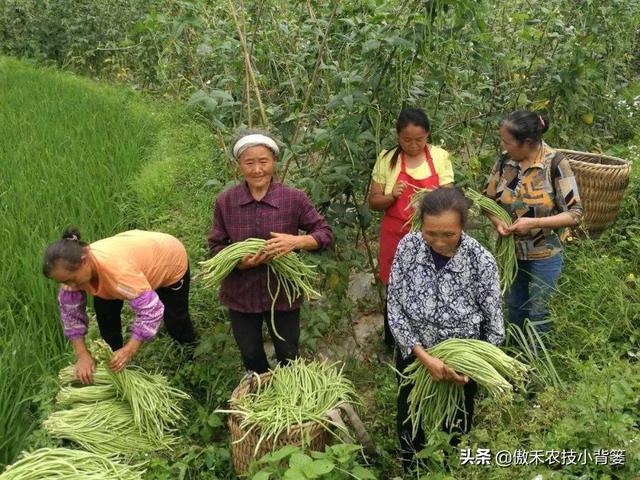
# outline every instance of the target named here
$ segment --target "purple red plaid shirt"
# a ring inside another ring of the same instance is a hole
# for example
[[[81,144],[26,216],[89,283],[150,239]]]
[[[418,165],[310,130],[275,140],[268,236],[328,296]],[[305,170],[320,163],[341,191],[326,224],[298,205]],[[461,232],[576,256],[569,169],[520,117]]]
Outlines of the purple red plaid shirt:
[[[320,250],[327,247],[334,241],[331,229],[322,216],[317,212],[303,191],[285,186],[273,180],[265,196],[259,202],[253,198],[245,182],[227,190],[218,196],[214,207],[213,224],[208,237],[209,250],[214,256],[227,245],[250,238],[271,239],[270,232],[298,235],[300,229],[315,238]],[[257,313],[269,311],[271,307],[271,300],[267,286],[268,266],[262,265],[255,268],[244,270],[235,269],[223,280],[220,290],[220,302],[231,309],[246,313]],[[276,301],[275,309],[287,311],[299,308],[303,298],[298,298],[290,306],[283,291]],[[277,284],[274,276],[270,281],[272,289]]]

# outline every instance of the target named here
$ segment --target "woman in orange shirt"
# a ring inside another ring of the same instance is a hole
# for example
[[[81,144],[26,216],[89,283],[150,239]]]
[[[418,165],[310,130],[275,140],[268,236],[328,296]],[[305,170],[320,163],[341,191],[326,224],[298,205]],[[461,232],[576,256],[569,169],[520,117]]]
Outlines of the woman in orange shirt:
[[[86,309],[86,292],[94,296],[94,308],[101,335],[114,351],[110,366],[115,372],[123,370],[144,342],[152,340],[156,335],[163,317],[169,335],[180,343],[191,343],[196,338],[188,309],[188,299],[190,275],[186,250],[179,240],[168,234],[135,230],[126,232],[89,244],[81,241],[79,230],[69,229],[64,232],[62,239],[49,245],[44,253],[43,274],[62,284],[58,297],[64,332],[72,343],[77,357],[75,370],[77,378],[84,383],[90,383],[96,365],[84,342],[88,324]],[[131,327],[131,339],[123,346],[121,311],[125,299],[136,315]]]

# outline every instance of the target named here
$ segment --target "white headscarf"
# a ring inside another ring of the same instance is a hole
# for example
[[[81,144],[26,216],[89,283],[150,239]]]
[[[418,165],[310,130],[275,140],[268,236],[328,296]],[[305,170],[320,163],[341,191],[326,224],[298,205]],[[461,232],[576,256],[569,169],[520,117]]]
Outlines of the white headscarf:
[[[233,157],[237,160],[242,153],[248,148],[255,146],[265,146],[271,150],[276,156],[279,154],[279,148],[276,142],[271,138],[262,134],[250,134],[240,138],[234,145],[233,150]]]

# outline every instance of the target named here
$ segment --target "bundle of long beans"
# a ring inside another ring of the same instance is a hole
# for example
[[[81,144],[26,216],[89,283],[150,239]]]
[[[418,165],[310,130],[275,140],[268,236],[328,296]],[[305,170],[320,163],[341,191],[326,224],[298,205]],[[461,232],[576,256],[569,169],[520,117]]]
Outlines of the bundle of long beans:
[[[63,448],[42,448],[26,455],[21,459],[8,467],[0,476],[0,480],[141,480],[144,472],[141,465],[126,465],[116,462],[110,457],[83,451]]]
[[[83,402],[88,403],[112,399],[116,397],[117,391],[114,385],[108,384],[106,385],[89,385],[81,387],[71,386],[63,386],[60,390],[56,397],[57,404],[61,406],[70,406],[74,404]]]
[[[314,266],[305,264],[294,251],[280,257],[271,259],[268,263],[267,284],[272,301],[271,310],[271,322],[272,328],[277,337],[284,340],[278,333],[275,326],[274,316],[275,304],[281,290],[283,290],[290,305],[299,297],[304,295],[309,299],[321,296],[311,285],[311,280],[314,274]],[[206,287],[218,288],[224,278],[228,276],[240,261],[247,255],[255,255],[265,248],[266,239],[250,238],[243,241],[234,243],[224,248],[212,258],[200,263],[204,272],[202,277]],[[275,291],[271,288],[269,271],[273,273],[276,279]]]
[[[114,372],[110,369],[106,368],[107,373],[117,393],[117,397],[123,400],[131,407],[133,422],[145,436],[153,438],[156,443],[162,443],[165,436],[169,433],[175,431],[174,427],[185,419],[180,406],[180,401],[189,398],[189,394],[170,386],[166,378],[161,375],[148,373],[140,368],[131,366],[119,372]],[[109,346],[103,340],[98,340],[93,343],[92,350],[105,364],[109,363],[113,354]]]
[[[247,435],[254,430],[260,434],[256,447],[256,453],[264,440],[271,439],[275,449],[277,440],[282,434],[290,432],[292,427],[297,426],[301,427],[305,422],[315,422],[331,432],[330,426],[334,425],[343,429],[326,417],[326,413],[343,403],[357,403],[357,395],[352,382],[342,375],[342,371],[337,369],[335,364],[297,359],[285,366],[279,366],[272,370],[272,374],[265,386],[260,384],[256,392],[247,394],[232,401],[230,410],[217,410],[223,413],[237,414],[243,418],[240,425]]]
[[[166,449],[170,449],[177,439],[169,434],[164,436],[161,441],[151,436],[142,433],[132,420],[133,412],[128,404],[120,400],[111,399],[93,403],[74,404],[73,408],[54,412],[43,422],[44,429],[54,438],[68,439],[78,444],[86,450],[101,455],[122,455],[126,457],[131,457],[143,453]]]
[[[434,189],[422,188],[420,189],[416,189],[412,195],[409,203],[406,209],[412,210],[412,213],[407,223],[410,227],[412,231],[420,231],[422,226],[422,220],[420,217],[420,212],[418,207],[423,198]]]
[[[515,241],[513,235],[506,236],[498,235],[495,247],[495,257],[499,268],[501,287],[503,293],[507,291],[515,278],[518,269],[516,256]],[[484,211],[496,217],[508,225],[512,225],[512,220],[508,212],[493,200],[472,189],[467,189],[465,192],[466,196],[480,207]]]
[[[78,380],[75,373],[75,365],[71,364],[61,369],[58,375],[59,384],[63,386],[67,386],[75,388],[85,388]],[[92,386],[104,386],[112,384],[111,377],[105,366],[98,365],[93,375],[93,379]]]
[[[59,374],[61,389],[57,396],[58,404],[71,408],[53,413],[45,422],[45,427],[55,438],[67,438],[78,443],[88,450],[98,453],[123,453],[128,455],[168,448],[177,440],[173,435],[178,424],[185,419],[180,407],[181,400],[189,398],[187,394],[169,385],[167,379],[163,375],[149,373],[133,366],[116,373],[107,366],[113,354],[109,346],[102,340],[93,341],[90,348],[98,362],[93,378],[93,385],[83,385],[77,382],[73,364],[61,370]]]
[[[500,348],[483,341],[472,339],[449,339],[429,349],[427,353],[441,360],[449,367],[461,374],[467,375],[485,389],[494,397],[510,398],[513,387],[504,377],[521,384],[528,369],[527,366],[503,352]],[[404,370],[403,385],[414,385],[408,397],[408,420],[412,423],[412,434],[415,438],[420,425],[426,433],[438,429],[443,425],[453,425],[457,411],[464,410],[464,390],[462,385],[444,381],[434,381],[428,371],[419,360],[416,360]]]

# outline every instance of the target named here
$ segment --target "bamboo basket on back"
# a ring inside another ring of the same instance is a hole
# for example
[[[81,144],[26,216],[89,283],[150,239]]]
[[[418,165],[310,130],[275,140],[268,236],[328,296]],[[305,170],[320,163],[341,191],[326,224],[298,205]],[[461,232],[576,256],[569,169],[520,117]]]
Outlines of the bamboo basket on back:
[[[584,216],[583,221],[589,233],[597,236],[614,222],[620,207],[630,176],[631,162],[620,158],[598,154],[562,149],[557,149],[566,156],[575,175],[581,200],[584,208]]]

